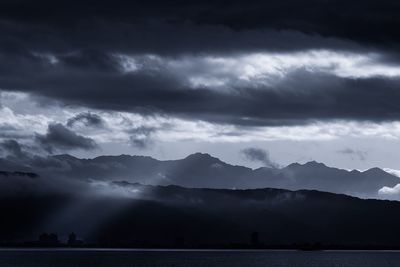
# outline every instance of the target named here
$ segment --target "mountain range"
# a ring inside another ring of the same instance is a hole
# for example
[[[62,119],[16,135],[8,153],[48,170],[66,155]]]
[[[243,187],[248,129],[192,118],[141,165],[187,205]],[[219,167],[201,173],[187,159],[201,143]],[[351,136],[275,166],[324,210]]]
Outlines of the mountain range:
[[[60,155],[44,157],[4,158],[0,160],[0,212],[2,216],[0,223],[0,245],[6,246],[18,244],[38,245],[37,237],[43,233],[57,233],[60,239],[65,240],[70,232],[74,232],[88,244],[99,246],[142,247],[241,247],[250,245],[268,247],[297,247],[301,244],[320,243],[325,247],[380,248],[400,248],[398,237],[400,221],[400,202],[365,198],[397,198],[392,196],[379,194],[383,188],[396,188],[400,178],[377,168],[361,171],[349,171],[330,167],[314,161],[303,164],[294,163],[282,168],[270,168],[264,167],[256,169],[231,165],[207,154],[196,153],[179,160],[160,161],[150,157],[121,155],[117,156],[102,156],[91,159],[81,159],[68,155]]]
[[[392,188],[400,183],[400,178],[381,169],[375,167],[365,171],[352,170],[351,171],[329,167],[321,163],[313,161],[304,164],[294,163],[282,168],[263,167],[255,169],[227,164],[219,159],[203,153],[195,153],[183,159],[162,161],[150,157],[122,155],[118,156],[102,156],[91,159],[81,159],[68,155],[60,155],[45,157],[37,157],[28,158],[23,161],[18,161],[11,159],[3,159],[0,163],[0,170],[15,171],[26,171],[49,177],[65,177],[69,179],[112,181],[123,181],[153,185],[177,185],[190,188],[243,189],[268,188],[276,188],[294,190],[306,189],[345,194],[366,198],[387,198],[394,197],[380,194],[379,192],[383,187]]]

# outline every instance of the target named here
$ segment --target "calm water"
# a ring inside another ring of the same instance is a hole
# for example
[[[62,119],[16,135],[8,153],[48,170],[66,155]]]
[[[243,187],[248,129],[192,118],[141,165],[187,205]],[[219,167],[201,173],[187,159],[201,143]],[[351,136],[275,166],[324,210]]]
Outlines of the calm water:
[[[326,252],[273,251],[182,251],[160,250],[0,250],[0,267],[14,266],[27,267],[39,267],[71,266],[78,267],[83,266],[87,267],[132,266],[138,267],[145,266],[186,266],[191,267],[204,266],[225,266],[229,267],[240,266],[272,266],[281,267],[292,266],[309,267],[318,266],[363,267],[385,267],[400,266],[400,252],[359,252],[355,251],[349,252],[334,251]]]

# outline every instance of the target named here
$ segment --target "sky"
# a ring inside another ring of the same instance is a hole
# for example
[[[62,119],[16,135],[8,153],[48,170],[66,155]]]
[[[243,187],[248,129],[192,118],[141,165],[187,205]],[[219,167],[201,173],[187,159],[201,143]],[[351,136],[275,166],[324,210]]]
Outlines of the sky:
[[[376,1],[293,1],[152,1],[40,1],[6,0],[0,3],[0,149],[3,156],[28,153],[49,155],[67,153],[80,157],[126,154],[151,156],[160,159],[178,159],[195,152],[209,153],[229,163],[253,167],[268,166],[285,166],[292,162],[318,161],[334,167],[363,170],[375,166],[400,170],[400,68],[399,1]]]

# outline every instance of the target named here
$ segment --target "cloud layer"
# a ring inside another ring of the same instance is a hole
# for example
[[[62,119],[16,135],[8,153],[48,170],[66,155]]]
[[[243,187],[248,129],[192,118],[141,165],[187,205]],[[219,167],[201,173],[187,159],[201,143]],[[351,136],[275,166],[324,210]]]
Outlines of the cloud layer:
[[[278,162],[310,160],[321,155],[330,162],[346,162],[352,158],[356,169],[378,164],[396,169],[394,153],[382,151],[397,151],[394,144],[400,137],[400,99],[399,22],[396,18],[400,7],[392,1],[311,1],[306,3],[290,0],[274,3],[262,1],[176,1],[170,4],[156,1],[88,1],[84,3],[18,0],[0,2],[0,139],[3,155],[18,155],[18,144],[21,150],[33,153],[74,153],[87,158],[98,154],[148,153],[158,157],[176,157],[197,151],[221,151],[220,157],[234,155],[242,161],[239,151],[249,147],[267,147]],[[337,147],[332,140],[341,140]],[[383,161],[393,162],[386,166]],[[297,152],[290,152],[294,146]]]
[[[62,124],[58,123],[59,124],[49,124],[47,133],[43,135],[37,134],[36,137],[37,142],[46,150],[51,153],[55,151],[66,151],[70,150],[79,149],[89,150],[97,148],[97,144],[93,139],[86,137],[80,135],[67,128]]]
[[[63,0],[56,4],[48,1],[40,1],[33,4],[27,1],[3,2],[0,7],[0,31],[2,38],[0,49],[0,88],[27,92],[33,95],[53,99],[64,105],[74,105],[101,109],[166,115],[223,124],[267,126],[307,124],[319,120],[351,120],[380,122],[397,120],[400,112],[397,103],[400,99],[398,92],[400,73],[397,48],[399,40],[395,31],[400,24],[393,18],[399,8],[391,1],[370,2],[346,1],[313,2],[308,5],[289,0],[278,3],[256,2],[249,4],[233,1],[227,6],[221,1],[206,2],[202,1],[180,2],[173,5],[152,2],[134,3],[101,1],[95,5],[86,3],[77,5]],[[90,123],[88,116],[77,119]]]

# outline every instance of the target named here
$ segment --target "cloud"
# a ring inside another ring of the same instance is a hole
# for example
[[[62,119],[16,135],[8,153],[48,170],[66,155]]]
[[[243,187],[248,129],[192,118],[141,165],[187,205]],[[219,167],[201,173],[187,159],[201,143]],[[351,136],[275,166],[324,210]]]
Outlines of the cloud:
[[[352,160],[353,159],[356,158],[362,161],[365,161],[368,154],[368,151],[354,150],[350,148],[345,148],[341,150],[336,151],[338,152],[337,153],[350,156]]]
[[[274,66],[271,70],[265,67],[274,56],[268,56],[266,62],[257,62],[257,58],[249,55],[213,58],[204,61],[191,57],[172,60],[164,57],[144,56],[138,70],[127,73],[115,71],[105,67],[80,69],[74,65],[47,65],[35,58],[16,59],[10,60],[6,70],[6,75],[0,75],[0,87],[12,90],[20,90],[58,100],[62,104],[73,105],[105,110],[135,112],[146,114],[164,114],[187,119],[208,121],[213,123],[258,126],[301,125],[320,120],[351,120],[380,122],[397,120],[400,110],[397,104],[400,98],[397,88],[400,84],[400,76],[390,77],[380,75],[387,72],[378,65],[374,66],[374,60],[367,57],[361,60],[362,64],[349,67],[345,54],[332,53],[331,62],[325,66],[320,59],[326,57],[304,53],[305,62],[293,64],[298,60],[297,55],[288,56],[276,55]],[[372,75],[367,77],[360,76],[360,69],[366,69],[365,75],[369,67]],[[242,61],[247,64],[247,68],[243,70],[239,67]],[[392,67],[395,71],[400,70],[399,66]],[[241,72],[245,77],[239,78]]]
[[[48,0],[33,4],[28,1],[3,1],[0,5],[0,31],[2,38],[0,49],[0,89],[22,91],[35,95],[57,100],[60,104],[110,110],[168,115],[193,120],[205,120],[213,123],[257,126],[300,125],[320,120],[364,120],[380,122],[398,119],[399,51],[400,38],[395,30],[400,24],[395,18],[399,8],[391,1],[363,2],[363,12],[356,12],[358,4],[345,1],[312,2],[311,6],[288,0],[277,3],[255,2],[251,6],[235,0],[226,8],[222,1],[208,2],[201,1],[181,2],[172,6],[160,2],[154,9],[154,2],[136,3],[102,1],[94,6],[90,4],[71,5],[69,1],[61,0],[56,5]],[[80,121],[90,124],[89,119],[81,117]]]
[[[279,167],[278,164],[277,164],[271,160],[269,155],[268,151],[262,149],[250,147],[250,148],[243,149],[241,152],[245,157],[247,160],[252,161],[257,161],[262,163],[267,167],[275,168]]]
[[[129,130],[128,133],[131,135],[130,138],[131,145],[139,149],[145,149],[149,147],[152,143],[151,136],[157,129],[155,127],[151,127],[141,126],[140,127],[134,128]]]
[[[400,177],[400,170],[388,168],[383,168],[384,171],[398,177]]]
[[[355,41],[344,41],[339,38],[324,38],[317,34],[310,34],[290,26],[285,29],[263,25],[259,27],[245,28],[238,30],[221,21],[214,23],[199,21],[203,11],[195,7],[204,3],[186,4],[182,3],[174,8],[157,3],[157,10],[165,12],[153,13],[155,4],[145,7],[141,4],[126,4],[120,8],[129,10],[129,13],[119,12],[114,13],[116,6],[114,2],[107,8],[107,12],[98,13],[90,6],[81,5],[73,9],[75,17],[66,17],[71,4],[62,3],[53,10],[57,16],[43,14],[37,7],[46,8],[51,12],[51,4],[30,6],[19,3],[15,7],[21,12],[32,13],[23,18],[9,10],[6,14],[1,13],[0,17],[4,18],[0,25],[3,35],[4,44],[2,49],[14,52],[25,52],[25,47],[30,47],[32,51],[54,51],[71,53],[86,47],[91,47],[91,56],[87,59],[100,65],[109,62],[109,58],[101,56],[97,51],[120,51],[132,54],[162,54],[169,55],[197,53],[231,53],[243,50],[255,50],[268,49],[282,51],[312,48],[331,47],[345,48],[347,46],[356,46]],[[79,61],[72,56],[68,58],[68,63],[84,66],[89,66]],[[182,7],[187,14],[189,9],[193,10],[193,17],[182,17]],[[41,29],[40,37],[29,32],[35,29]],[[209,12],[219,12],[223,16],[225,6]],[[3,13],[7,9],[3,3],[0,7]],[[264,6],[264,12],[269,12],[270,7]],[[80,27],[78,32],[74,27],[78,24]],[[30,39],[24,39],[24,35],[30,35]],[[207,8],[216,8],[209,4]],[[66,6],[61,11],[60,6]],[[244,5],[242,12],[246,9]],[[42,14],[41,18],[36,16]],[[168,35],[163,34],[168,31]]]
[[[381,188],[378,192],[378,196],[379,195],[387,199],[399,199],[400,197],[400,183],[393,187],[389,187],[385,186]]]
[[[20,144],[15,140],[11,139],[12,140],[6,140],[2,142],[0,142],[0,150],[2,150],[6,152],[9,156],[17,157],[23,157],[24,155]]]
[[[94,70],[89,68],[83,71],[72,66],[37,66],[36,59],[28,59],[17,64],[12,60],[7,69],[8,75],[0,75],[0,87],[12,90],[20,90],[58,100],[65,104],[105,110],[135,112],[143,114],[160,114],[194,120],[202,120],[222,124],[258,126],[301,125],[316,121],[347,120],[369,121],[380,122],[397,120],[400,110],[397,103],[400,99],[399,93],[397,89],[400,83],[400,77],[341,77],[328,71],[309,68],[294,69],[284,73],[283,77],[265,82],[265,73],[247,74],[254,78],[237,79],[235,68],[214,74],[205,71],[209,66],[202,63],[186,68],[184,60],[173,63],[181,66],[168,68],[168,62],[149,66],[130,73],[115,72],[102,68]],[[231,64],[228,60],[219,67],[214,66],[215,71],[228,68]],[[208,85],[204,82],[218,83],[221,79],[227,86],[221,89],[218,85]],[[197,74],[201,75],[193,81],[186,80],[191,74],[195,79]],[[368,105],[368,112],[364,110]]]
[[[273,127],[257,125],[230,125],[196,120],[192,117],[180,118],[162,115],[148,115],[126,112],[106,112],[93,109],[84,109],[68,106],[62,107],[40,105],[36,108],[30,108],[30,104],[35,101],[28,97],[21,97],[17,100],[10,97],[0,112],[0,141],[14,139],[23,145],[33,146],[35,133],[46,134],[49,124],[56,122],[65,122],[75,115],[82,113],[100,114],[105,127],[78,127],[83,125],[82,121],[78,123],[70,130],[93,139],[101,146],[106,143],[125,145],[132,139],[143,139],[147,136],[148,145],[152,145],[158,142],[180,142],[184,141],[209,142],[227,142],[232,143],[259,141],[293,140],[302,141],[310,140],[319,141],[352,138],[375,138],[394,141],[400,139],[400,122],[363,122],[338,120],[325,122],[321,121],[313,121],[306,125],[286,125],[282,126],[277,123]],[[20,108],[29,107],[29,113]]]
[[[81,123],[86,126],[96,127],[100,127],[103,126],[104,122],[102,118],[98,115],[90,112],[85,112],[87,113],[80,113],[69,119],[68,118],[67,125],[69,127],[73,127],[75,124],[80,122]]]
[[[266,47],[278,49],[277,38],[265,38],[264,31],[272,30],[284,32],[291,31],[300,35],[286,43],[282,43],[280,49],[289,49],[293,47],[304,48],[305,45],[320,46],[324,44],[323,39],[349,40],[371,46],[396,48],[399,41],[396,30],[400,26],[396,16],[399,8],[392,0],[374,1],[363,1],[362,11],[354,12],[360,8],[360,1],[333,0],[321,2],[314,0],[307,5],[294,0],[286,0],[274,3],[262,1],[255,1],[250,5],[237,1],[231,1],[228,8],[223,0],[203,1],[197,0],[188,2],[180,1],[174,5],[153,0],[144,2],[102,1],[94,6],[91,1],[77,5],[71,5],[70,1],[62,0],[56,4],[50,1],[41,1],[34,4],[28,1],[2,1],[0,15],[7,23],[2,24],[3,38],[9,42],[15,40],[28,42],[36,48],[57,47],[74,51],[76,46],[82,46],[100,48],[108,48],[112,45],[117,48],[139,52],[161,52],[165,53],[195,51],[223,50]],[[41,28],[40,35],[30,34],[31,38],[24,38],[31,28]],[[323,40],[307,43],[300,34]],[[15,50],[24,46],[20,43],[17,47],[7,46]],[[160,34],[168,31],[168,35]],[[75,16],[69,16],[72,12]],[[81,26],[76,30],[77,25]]]
[[[92,150],[98,147],[96,143],[93,139],[86,137],[80,135],[67,128],[63,125],[59,123],[48,125],[48,129],[47,133],[43,135],[37,134],[36,139],[37,143],[41,146],[47,151],[51,153],[55,151],[73,150],[77,149],[88,150]]]
[[[311,140],[318,141],[339,139],[352,137],[357,138],[380,138],[385,140],[389,139],[393,141],[400,139],[400,122],[363,122],[338,120],[330,122],[311,122],[306,125],[279,125],[277,121],[274,126],[234,125],[221,124],[196,120],[192,117],[180,118],[162,115],[148,115],[126,112],[107,112],[96,110],[90,110],[67,106],[65,107],[39,105],[36,109],[29,106],[34,100],[28,97],[21,97],[17,100],[10,97],[0,112],[0,139],[5,140],[14,139],[21,144],[32,147],[35,133],[45,134],[48,129],[48,124],[56,122],[64,122],[78,114],[100,114],[105,127],[77,127],[83,126],[83,122],[77,122],[70,130],[91,138],[101,145],[108,143],[124,145],[132,139],[143,139],[147,136],[148,145],[152,145],[159,141],[164,142],[198,141],[205,142],[226,142],[233,143],[257,141],[296,140],[300,141]],[[29,107],[29,113],[20,108]]]

